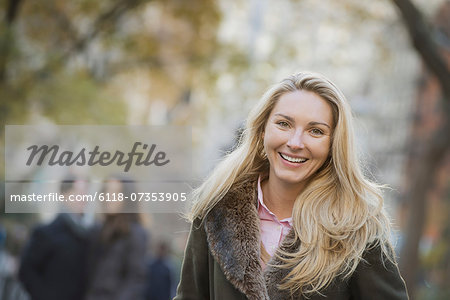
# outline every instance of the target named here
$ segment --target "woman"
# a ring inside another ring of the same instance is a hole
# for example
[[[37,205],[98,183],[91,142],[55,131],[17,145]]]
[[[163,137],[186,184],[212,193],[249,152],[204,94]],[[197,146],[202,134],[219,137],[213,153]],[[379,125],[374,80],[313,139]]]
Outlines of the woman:
[[[344,96],[332,82],[320,75],[309,73],[299,73],[284,80],[270,89],[250,114],[240,145],[220,163],[209,177],[194,193],[194,205],[189,218],[193,223],[185,253],[180,282],[175,299],[256,299],[408,299],[404,282],[400,276],[388,238],[390,233],[389,222],[383,209],[383,200],[378,186],[364,178],[354,152],[351,111]]]
[[[123,202],[111,202],[112,204],[105,208],[107,212],[104,217],[104,221],[102,225],[97,227],[93,230],[92,236],[91,249],[89,255],[90,280],[86,300],[134,300],[143,299],[143,295],[146,277],[146,257],[147,235],[139,220],[139,215],[135,213],[123,213]],[[103,190],[105,193],[109,193],[109,197],[118,197],[118,193],[122,193],[129,198],[134,189],[133,182],[123,179],[112,178],[107,181]]]

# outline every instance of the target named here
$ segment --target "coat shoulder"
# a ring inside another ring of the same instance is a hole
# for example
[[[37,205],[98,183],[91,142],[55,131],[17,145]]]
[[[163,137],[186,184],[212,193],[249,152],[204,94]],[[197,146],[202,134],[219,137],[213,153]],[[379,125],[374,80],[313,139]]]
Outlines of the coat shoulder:
[[[351,293],[359,299],[380,299],[405,300],[409,299],[405,282],[402,277],[398,268],[397,261],[396,263],[394,253],[389,243],[382,246],[382,242],[378,242],[370,244],[364,253],[362,258],[350,280]],[[383,246],[387,248],[388,254],[384,253]]]

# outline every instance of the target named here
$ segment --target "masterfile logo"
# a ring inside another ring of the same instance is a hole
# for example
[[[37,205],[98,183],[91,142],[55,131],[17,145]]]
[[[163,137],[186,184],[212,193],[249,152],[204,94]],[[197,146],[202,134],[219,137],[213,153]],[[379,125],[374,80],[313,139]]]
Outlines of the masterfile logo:
[[[115,153],[107,152],[109,151],[100,152],[98,144],[92,151],[86,151],[86,148],[82,148],[78,154],[71,151],[58,151],[61,149],[57,144],[50,147],[46,145],[39,146],[34,144],[26,149],[30,151],[30,155],[26,163],[27,167],[31,165],[36,156],[36,165],[41,166],[47,155],[49,155],[48,165],[70,166],[75,164],[78,166],[82,166],[86,165],[93,166],[98,164],[102,166],[108,166],[115,163],[116,165],[120,166],[124,165],[124,171],[128,172],[133,163],[134,156],[136,159],[135,164],[138,166],[142,165],[149,166],[153,164],[157,166],[162,166],[170,162],[170,160],[166,158],[166,153],[163,151],[159,151],[154,154],[156,148],[156,144],[149,145],[139,142],[135,142],[130,152],[126,153],[119,151],[115,151]],[[142,150],[147,153],[141,152],[137,149],[142,145]]]

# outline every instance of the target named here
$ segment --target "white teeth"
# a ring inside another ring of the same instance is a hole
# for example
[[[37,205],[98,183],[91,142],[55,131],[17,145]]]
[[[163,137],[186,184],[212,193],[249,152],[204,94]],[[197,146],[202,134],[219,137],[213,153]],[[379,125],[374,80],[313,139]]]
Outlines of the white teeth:
[[[302,163],[308,160],[304,158],[296,158],[290,157],[281,153],[280,154],[282,157],[283,158],[288,161],[296,163]]]

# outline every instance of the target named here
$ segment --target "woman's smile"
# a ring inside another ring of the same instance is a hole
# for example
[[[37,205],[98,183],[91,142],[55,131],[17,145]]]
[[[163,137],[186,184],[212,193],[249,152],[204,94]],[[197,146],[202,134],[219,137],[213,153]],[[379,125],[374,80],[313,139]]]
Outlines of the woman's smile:
[[[297,157],[288,154],[284,154],[280,152],[281,153],[279,153],[282,159],[290,163],[298,164],[302,164],[306,162],[308,160],[307,158]]]

